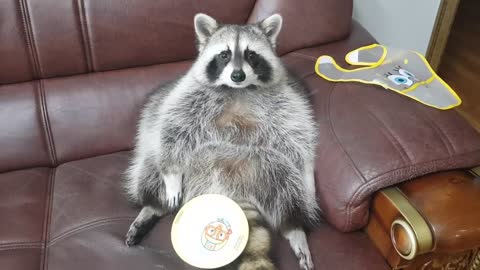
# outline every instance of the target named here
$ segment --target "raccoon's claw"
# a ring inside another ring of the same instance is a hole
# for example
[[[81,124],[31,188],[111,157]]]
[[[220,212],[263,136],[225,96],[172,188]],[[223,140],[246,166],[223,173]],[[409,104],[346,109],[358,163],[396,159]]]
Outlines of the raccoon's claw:
[[[179,207],[181,198],[182,198],[182,194],[180,191],[173,196],[167,198],[167,207],[172,210],[173,210]]]
[[[292,248],[299,261],[300,268],[303,270],[314,270],[314,265],[312,259],[311,253],[309,249],[307,240],[306,235],[303,229],[299,228],[292,229],[286,230],[282,232],[283,236],[289,241]]]
[[[165,177],[164,175],[165,187],[165,198],[166,204],[169,210],[175,210],[180,205],[180,201],[182,197],[182,176],[180,175],[166,175]]]
[[[299,262],[300,266],[302,270],[313,270],[314,268],[313,262],[311,256],[309,255],[301,254]]]

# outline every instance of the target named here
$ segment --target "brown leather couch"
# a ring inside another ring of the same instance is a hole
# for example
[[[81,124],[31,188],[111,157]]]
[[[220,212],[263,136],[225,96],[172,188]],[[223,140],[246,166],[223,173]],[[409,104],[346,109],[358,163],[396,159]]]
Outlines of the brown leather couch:
[[[1,0],[0,5],[0,270],[57,269],[191,269],[176,256],[170,243],[169,230],[172,218],[164,218],[139,247],[127,248],[123,243],[124,234],[138,211],[127,204],[119,184],[130,155],[137,116],[145,97],[154,87],[175,77],[188,68],[195,53],[192,21],[195,13],[204,12],[226,23],[255,22],[274,12],[284,15],[284,28],[280,37],[279,53],[289,68],[306,81],[321,129],[316,176],[319,200],[331,225],[322,224],[308,235],[316,269],[388,269],[387,264],[363,232],[359,231],[367,222],[370,195],[379,189],[429,172],[480,165],[480,140],[478,134],[453,111],[438,111],[378,88],[356,84],[335,84],[325,81],[314,74],[314,62],[320,54],[329,54],[340,60],[350,50],[375,41],[361,26],[351,20],[352,0],[204,0],[200,1],[182,0],[83,0]],[[279,238],[274,247],[273,257],[280,270],[298,269],[297,261],[287,242]]]

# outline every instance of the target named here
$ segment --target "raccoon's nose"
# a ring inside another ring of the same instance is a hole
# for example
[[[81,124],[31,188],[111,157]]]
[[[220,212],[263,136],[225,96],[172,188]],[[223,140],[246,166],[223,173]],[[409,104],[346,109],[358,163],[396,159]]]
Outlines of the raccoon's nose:
[[[231,75],[231,80],[238,83],[244,81],[246,77],[246,75],[243,70],[234,70]]]

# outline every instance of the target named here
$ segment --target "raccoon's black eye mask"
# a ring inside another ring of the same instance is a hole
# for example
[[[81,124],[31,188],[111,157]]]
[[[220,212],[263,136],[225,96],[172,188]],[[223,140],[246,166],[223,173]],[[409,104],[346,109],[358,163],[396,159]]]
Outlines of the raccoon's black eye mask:
[[[265,82],[269,81],[271,78],[272,72],[272,68],[265,58],[258,54],[254,51],[250,50],[247,46],[247,48],[244,53],[244,57],[246,62],[250,65],[260,81]]]
[[[216,55],[215,56],[209,63],[206,70],[208,79],[212,82],[218,79],[226,65],[228,64],[231,58],[232,53],[230,49],[228,48],[229,49],[223,51]]]
[[[265,82],[269,81],[271,79],[272,71],[271,65],[267,61],[267,60],[256,52],[251,50],[247,47],[245,51],[239,56],[244,59],[241,59],[250,65],[260,81]],[[213,57],[213,58],[208,64],[206,69],[207,77],[210,82],[214,82],[219,78],[222,73],[224,69],[232,59],[232,52],[229,47],[227,50],[222,51]]]

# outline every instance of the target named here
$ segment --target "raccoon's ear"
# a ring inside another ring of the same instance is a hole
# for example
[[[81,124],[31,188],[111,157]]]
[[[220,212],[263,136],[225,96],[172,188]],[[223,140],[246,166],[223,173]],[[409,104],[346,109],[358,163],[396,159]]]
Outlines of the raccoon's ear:
[[[215,19],[205,14],[200,13],[195,16],[194,20],[194,24],[199,50],[206,44],[208,40],[211,36],[217,29],[218,25]]]
[[[279,14],[274,14],[269,17],[265,19],[259,24],[261,28],[273,46],[277,45],[276,44],[277,38],[279,33],[281,29],[283,20],[281,15]]]

